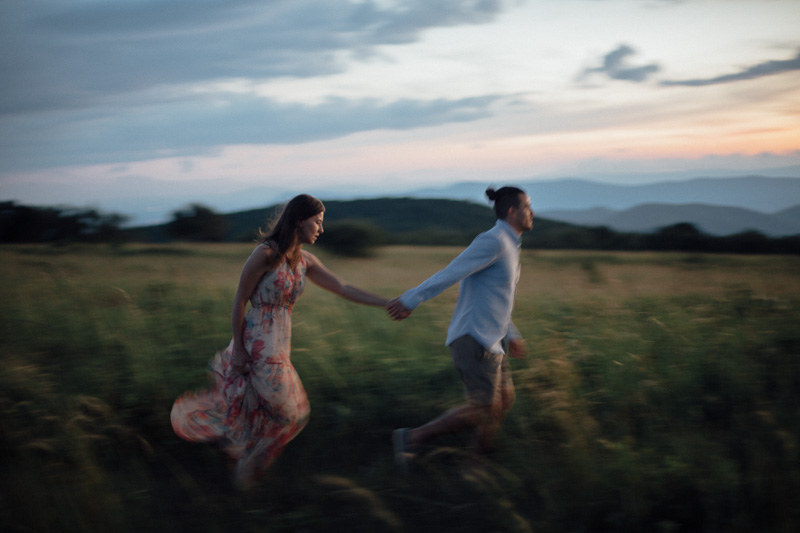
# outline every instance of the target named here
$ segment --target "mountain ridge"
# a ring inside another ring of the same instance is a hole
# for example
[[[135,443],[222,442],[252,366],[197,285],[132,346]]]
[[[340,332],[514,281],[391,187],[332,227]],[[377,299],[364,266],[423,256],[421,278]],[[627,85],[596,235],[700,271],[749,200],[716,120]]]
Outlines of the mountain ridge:
[[[663,227],[681,223],[691,223],[706,234],[720,236],[731,235],[749,231],[756,231],[765,235],[775,237],[800,234],[800,205],[793,206],[773,214],[765,214],[754,210],[737,207],[718,206],[698,203],[679,204],[646,203],[623,210],[616,210],[604,208],[595,208],[583,210],[558,210],[539,212],[541,216],[553,220],[589,226],[604,226],[617,231],[650,233]]]
[[[768,214],[773,214],[800,204],[800,179],[753,176],[727,178],[695,178],[679,181],[668,181],[643,184],[621,184],[600,182],[577,178],[568,178],[544,181],[522,180],[511,184],[519,186],[530,195],[535,210],[543,211],[566,210],[584,210],[595,208],[622,210],[649,203],[676,204],[699,203],[709,205],[744,208]],[[412,197],[450,198],[484,202],[486,185],[473,182],[460,182],[443,187],[430,187],[413,191]]]
[[[543,180],[534,179],[470,182],[463,181],[444,186],[418,187],[395,182],[388,189],[379,185],[354,187],[342,185],[308,188],[297,182],[290,187],[268,183],[244,189],[226,189],[223,184],[204,192],[199,191],[189,194],[183,190],[180,196],[161,191],[153,185],[153,197],[119,198],[90,206],[121,213],[129,218],[128,227],[165,223],[176,210],[194,203],[205,205],[218,212],[229,213],[285,202],[298,193],[307,192],[324,200],[353,200],[386,197],[402,197],[463,200],[488,206],[484,191],[488,185],[498,187],[508,183],[520,186],[530,194],[534,210],[540,213],[555,211],[601,209],[620,211],[644,204],[657,203],[678,205],[696,203],[719,206],[745,208],[765,214],[777,214],[800,204],[800,168],[796,177],[772,177],[758,176],[689,178],[678,181],[661,181],[644,184],[627,184],[603,182],[580,178],[566,178]],[[798,217],[789,213],[790,218]]]

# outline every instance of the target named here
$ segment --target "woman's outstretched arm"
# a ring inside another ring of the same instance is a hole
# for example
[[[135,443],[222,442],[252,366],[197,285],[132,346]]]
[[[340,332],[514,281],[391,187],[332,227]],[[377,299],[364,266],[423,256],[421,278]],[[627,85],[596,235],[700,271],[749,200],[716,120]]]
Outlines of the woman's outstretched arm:
[[[373,306],[384,307],[388,304],[388,299],[361,289],[350,284],[343,280],[326,268],[318,258],[309,252],[302,251],[307,263],[306,277],[321,287],[334,293],[348,300],[361,304]]]

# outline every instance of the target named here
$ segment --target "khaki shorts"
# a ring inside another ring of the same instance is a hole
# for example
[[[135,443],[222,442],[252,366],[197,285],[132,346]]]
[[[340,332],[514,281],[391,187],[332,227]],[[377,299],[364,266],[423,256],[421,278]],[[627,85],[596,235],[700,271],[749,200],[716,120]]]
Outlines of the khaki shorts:
[[[461,377],[464,384],[466,397],[470,403],[481,405],[491,405],[500,399],[500,391],[513,386],[507,354],[508,350],[505,346],[506,354],[494,354],[486,350],[471,335],[465,335],[453,341],[450,345],[451,355],[455,366]]]

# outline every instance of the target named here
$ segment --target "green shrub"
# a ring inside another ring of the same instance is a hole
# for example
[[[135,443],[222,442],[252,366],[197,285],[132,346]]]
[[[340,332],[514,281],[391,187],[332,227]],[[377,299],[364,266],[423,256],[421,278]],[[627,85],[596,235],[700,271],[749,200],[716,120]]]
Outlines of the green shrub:
[[[324,231],[318,240],[319,245],[336,254],[348,257],[367,257],[373,255],[375,248],[386,243],[387,239],[386,233],[367,221],[350,219],[327,224]]]

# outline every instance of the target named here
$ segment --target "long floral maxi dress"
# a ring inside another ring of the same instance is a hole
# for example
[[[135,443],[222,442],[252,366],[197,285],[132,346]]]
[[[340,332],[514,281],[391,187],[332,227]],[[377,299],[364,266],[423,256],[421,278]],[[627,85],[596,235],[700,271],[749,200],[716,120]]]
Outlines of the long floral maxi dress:
[[[294,270],[285,262],[260,279],[250,300],[251,306],[245,316],[243,338],[244,346],[250,354],[249,373],[232,379],[229,375],[233,348],[233,340],[224,351],[217,353],[210,366],[212,385],[206,392],[187,392],[175,401],[170,416],[175,433],[188,441],[217,442],[234,460],[234,482],[245,488],[261,475],[289,442],[301,431],[308,421],[310,408],[306,393],[290,358],[292,307],[304,288],[306,261],[302,258]]]

